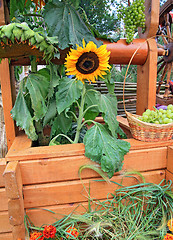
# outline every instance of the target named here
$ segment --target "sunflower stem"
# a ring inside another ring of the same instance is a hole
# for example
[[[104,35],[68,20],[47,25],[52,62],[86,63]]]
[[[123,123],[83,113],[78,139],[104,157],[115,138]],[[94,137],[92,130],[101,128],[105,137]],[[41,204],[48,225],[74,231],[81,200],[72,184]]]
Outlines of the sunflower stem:
[[[81,98],[81,102],[79,108],[79,115],[77,119],[77,128],[75,137],[74,142],[74,143],[78,143],[79,139],[80,131],[82,126],[82,122],[84,109],[85,98],[86,90],[85,84],[84,82],[83,86]]]

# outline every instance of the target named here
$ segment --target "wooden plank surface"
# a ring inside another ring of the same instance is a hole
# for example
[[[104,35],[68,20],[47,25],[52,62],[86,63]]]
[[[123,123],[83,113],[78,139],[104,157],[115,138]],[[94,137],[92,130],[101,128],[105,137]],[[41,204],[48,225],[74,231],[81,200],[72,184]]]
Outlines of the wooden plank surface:
[[[171,180],[173,184],[173,173],[167,170],[166,171],[166,178],[167,182],[169,180]]]
[[[4,212],[0,212],[0,233],[5,233],[12,232],[12,227],[9,222],[9,218],[8,213],[7,211],[2,211]]]
[[[4,187],[5,186],[4,183],[3,173],[5,169],[6,165],[6,160],[4,158],[0,158],[0,187]]]
[[[107,194],[114,191],[117,187],[117,185],[113,183],[109,184],[105,182],[98,182],[89,179],[81,181],[71,181],[56,183],[42,184],[25,186],[23,187],[24,199],[24,204],[25,208],[29,208],[43,206],[64,204],[69,203],[82,202],[86,201],[88,196],[89,186],[90,184],[90,197],[98,199],[102,199],[106,198]],[[158,170],[157,171],[145,172],[141,174],[145,177],[147,182],[151,182],[158,183],[165,177],[165,170]],[[123,185],[135,185],[138,181],[135,176],[134,178],[130,177],[124,177],[122,181],[122,175],[117,175],[119,176],[114,176],[111,180],[120,184],[121,181]],[[86,192],[84,189],[84,185],[87,190]]]
[[[22,184],[22,180],[19,163],[16,161],[12,161],[14,162],[9,162],[7,165],[3,175],[4,176],[5,188],[7,196],[10,199],[16,199],[21,197],[22,195],[22,189],[23,185]]]
[[[85,213],[88,208],[88,202],[82,202],[84,203],[79,203],[69,204],[59,205],[49,206],[46,208],[27,209],[26,208],[26,213],[29,217],[32,222],[37,226],[41,227],[44,224],[51,224],[55,222],[55,221],[64,217],[64,216],[69,214],[73,212],[75,214],[80,214]],[[51,211],[55,212],[54,213],[50,212]],[[49,210],[51,210],[50,211],[46,211]]]
[[[84,155],[82,156],[63,157],[59,158],[45,159],[22,161],[20,161],[20,166],[22,177],[23,185],[51,182],[65,181],[72,180],[76,180],[80,178],[78,174],[79,168],[83,165],[96,165],[96,163],[87,158]],[[122,171],[131,171],[135,170],[140,171],[146,171],[150,170],[162,169],[166,168],[167,152],[167,147],[163,147],[161,148],[156,148],[137,150],[130,151],[125,157]],[[82,175],[82,179],[97,177],[99,176],[95,171],[88,169],[87,170],[83,170]]]
[[[81,143],[75,144],[70,144],[53,146],[37,147],[29,147],[31,146],[31,142],[27,137],[26,135],[20,135],[15,138],[15,139],[11,148],[6,156],[6,160],[9,161],[13,161],[18,160],[16,161],[25,160],[29,160],[33,159],[33,160],[45,158],[61,157],[83,155],[85,150],[84,146],[85,145]],[[173,140],[168,141],[154,142],[146,142],[140,141],[133,139],[125,139],[125,141],[128,141],[131,145],[130,151],[131,150],[135,150],[152,148],[161,147],[173,146]]]
[[[173,146],[169,146],[171,147],[168,147],[168,155],[167,166],[167,170],[168,170],[173,173]]]
[[[10,233],[0,233],[0,240],[13,240],[12,232],[8,232]]]
[[[11,114],[10,112],[13,107],[14,101],[14,94],[12,86],[12,81],[11,83],[9,64],[8,59],[3,59],[0,65],[0,76],[1,88],[3,105],[4,113],[4,118],[5,122],[6,132],[7,143],[8,149],[10,148],[15,138],[16,134],[16,127],[14,122],[11,116]]]
[[[5,23],[5,18],[4,9],[4,5],[3,0],[0,0],[0,25],[4,25]]]
[[[5,188],[0,188],[0,212],[6,210],[8,210],[8,199],[6,193]]]

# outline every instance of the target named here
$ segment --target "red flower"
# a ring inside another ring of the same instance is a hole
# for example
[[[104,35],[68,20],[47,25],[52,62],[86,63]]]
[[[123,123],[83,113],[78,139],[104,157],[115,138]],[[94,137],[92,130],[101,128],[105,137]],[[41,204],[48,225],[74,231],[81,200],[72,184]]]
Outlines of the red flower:
[[[76,238],[80,235],[79,234],[78,230],[74,227],[69,227],[67,231],[67,233],[70,233],[72,235]],[[71,236],[67,234],[66,237],[68,238]]]
[[[164,239],[162,240],[173,240],[173,235],[172,234],[168,234],[168,232],[164,237]]]
[[[38,240],[36,239],[40,240],[44,240],[44,238],[41,232],[33,232],[32,234],[31,232],[30,239],[31,240]],[[40,237],[40,238],[39,239],[39,237]]]
[[[54,238],[55,237],[56,229],[54,226],[50,225],[49,226],[45,226],[43,232],[44,239],[45,238]]]

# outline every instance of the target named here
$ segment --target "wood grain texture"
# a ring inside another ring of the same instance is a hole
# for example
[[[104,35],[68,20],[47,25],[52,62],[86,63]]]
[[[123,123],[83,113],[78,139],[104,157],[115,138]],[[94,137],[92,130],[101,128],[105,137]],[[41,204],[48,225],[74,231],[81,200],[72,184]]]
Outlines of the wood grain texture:
[[[12,232],[8,232],[10,233],[0,233],[0,240],[13,240]]]
[[[154,107],[156,103],[156,89],[157,69],[157,47],[155,39],[150,39],[146,42],[148,42],[149,50],[147,60],[144,65],[138,66],[137,69],[137,93],[136,112],[139,116],[140,115],[147,109],[153,109],[153,105]]]
[[[170,180],[173,182],[173,173],[167,170],[166,171],[166,179],[167,181]]]
[[[9,217],[9,221],[12,226],[15,226],[23,224],[24,220],[24,207],[23,198],[20,198],[16,199],[9,199],[8,202],[8,209]]]
[[[13,226],[12,228],[13,240],[20,240],[18,239],[22,240],[25,240],[25,228],[24,224],[20,224],[22,225]]]
[[[73,156],[79,156],[84,155],[85,150],[84,146],[85,145],[81,143],[75,144],[70,144],[53,146],[37,147],[31,147],[31,143],[30,139],[28,139],[26,135],[22,134],[18,136],[17,136],[14,141],[12,146],[6,156],[6,161],[17,161],[34,160],[46,158],[51,158]],[[146,142],[140,141],[133,139],[125,139],[125,141],[128,141],[131,145],[130,151],[133,150],[147,149],[154,148],[165,147],[173,145],[173,140],[157,142]]]
[[[5,19],[4,6],[3,0],[0,0],[0,25],[4,25],[5,23]]]
[[[24,185],[50,182],[58,182],[62,181],[75,180],[79,179],[78,171],[81,166],[86,165],[96,165],[96,163],[87,158],[83,155],[84,156],[77,156],[56,158],[48,159],[50,158],[44,159],[21,161],[19,163],[21,171],[22,176],[22,180]],[[124,163],[122,171],[134,171],[132,170],[141,171],[149,171],[159,169],[165,169],[166,167],[167,151],[167,147],[160,148],[156,148],[137,150],[132,150],[125,156]],[[99,177],[99,175],[94,171],[90,169],[87,169],[82,171],[82,178],[84,179],[88,178]]]
[[[14,162],[9,162],[7,165],[3,175],[4,177],[5,186],[7,197],[10,199],[16,199],[21,197],[22,195],[22,186],[23,188],[21,174],[19,164],[17,161],[12,161]]]
[[[81,181],[69,181],[57,183],[41,184],[25,186],[23,187],[24,199],[24,204],[25,208],[29,208],[42,206],[68,204],[68,203],[85,202],[88,197],[89,185],[90,187],[90,197],[97,199],[102,199],[106,198],[107,194],[113,192],[117,187],[117,185],[113,183],[100,182],[89,179]],[[146,180],[146,182],[150,182],[159,183],[165,176],[165,170],[158,170],[156,171],[146,172],[142,173]],[[122,178],[122,174],[117,176],[114,176],[111,180],[120,184],[127,186],[136,184],[140,180],[137,180],[138,176],[136,176],[133,178],[126,177]],[[87,191],[84,190],[84,186],[85,188]]]
[[[3,211],[8,210],[8,198],[7,197],[5,188],[0,188],[0,212]]]
[[[6,167],[6,160],[4,158],[0,158],[0,187],[4,187],[5,186],[4,182],[3,173]]]
[[[4,212],[0,212],[0,234],[5,233],[12,232],[12,227],[9,222],[9,220],[8,211],[2,211]]]
[[[173,173],[173,146],[169,146],[171,147],[168,147],[168,156],[167,165],[167,169],[168,171]]]
[[[16,134],[16,127],[14,122],[11,116],[11,114],[10,112],[13,107],[14,103],[14,89],[11,80],[10,72],[8,59],[3,59],[0,65],[0,76],[1,88],[3,105],[4,113],[4,118],[5,122],[6,132],[7,143],[8,149],[10,148],[15,138]]]

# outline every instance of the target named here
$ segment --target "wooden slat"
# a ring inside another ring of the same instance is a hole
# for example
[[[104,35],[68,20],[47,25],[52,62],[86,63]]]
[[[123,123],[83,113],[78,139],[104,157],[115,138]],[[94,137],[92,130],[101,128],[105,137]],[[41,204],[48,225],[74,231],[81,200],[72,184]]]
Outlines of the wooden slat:
[[[16,134],[16,129],[15,124],[11,116],[11,114],[10,112],[13,107],[14,101],[14,94],[10,77],[10,71],[9,66],[8,59],[3,59],[0,65],[0,78],[2,95],[4,114],[5,125],[6,129],[6,134],[8,150],[10,148],[15,138]]]
[[[3,173],[5,169],[6,165],[6,160],[3,158],[1,158],[0,161],[0,187],[4,187],[5,185],[4,184]]]
[[[22,186],[23,188],[21,174],[19,165],[17,161],[12,161],[14,162],[9,162],[7,165],[3,175],[4,177],[5,186],[7,197],[10,199],[16,199],[21,197],[22,195]]]
[[[0,188],[0,212],[3,211],[8,210],[8,199],[6,193],[5,188]]]
[[[137,71],[137,95],[136,112],[139,116],[140,115],[147,109],[153,109],[153,106],[155,106],[156,100],[156,89],[157,69],[157,47],[155,39],[151,39],[147,41],[149,46],[148,57],[146,62],[144,65],[138,66]]]
[[[25,135],[21,135],[16,137],[12,146],[6,157],[6,160],[9,161],[31,160],[46,158],[60,157],[71,156],[78,156],[83,155],[85,150],[84,148],[84,144],[80,143],[76,144],[70,144],[53,146],[37,147],[30,147],[31,145],[31,141]],[[135,150],[152,148],[169,146],[173,145],[173,140],[168,141],[154,142],[144,142],[133,139],[125,139],[125,141],[128,141],[131,145],[131,149],[129,150]],[[23,148],[20,148],[20,145],[22,145],[22,141],[24,141]]]
[[[169,180],[171,180],[173,184],[173,173],[167,170],[166,171],[166,178],[167,182]]]
[[[4,25],[5,24],[5,20],[4,7],[3,0],[0,0],[0,25]]]
[[[171,147],[168,147],[168,155],[167,166],[167,170],[173,173],[173,146],[169,146]]]
[[[117,187],[117,185],[113,183],[109,184],[105,182],[97,182],[93,180],[85,180],[81,181],[71,181],[56,183],[43,184],[26,186],[23,187],[24,199],[24,204],[25,208],[29,208],[43,206],[64,204],[69,203],[82,202],[86,201],[88,196],[86,191],[84,190],[83,185],[88,190],[90,185],[90,197],[98,199],[102,199],[106,198],[107,194],[114,191]],[[145,178],[147,182],[151,182],[158,183],[165,177],[165,170],[158,170],[156,171],[146,172],[142,173]],[[125,177],[122,182],[122,176],[120,175],[118,176],[114,176],[111,180],[115,182],[122,183],[125,185],[133,185],[138,182],[135,178],[131,178]]]
[[[95,165],[95,163],[87,158],[83,155],[84,156],[77,156],[67,157],[48,159],[44,159],[24,161],[20,161],[20,166],[22,177],[23,184],[32,184],[41,183],[62,181],[75,180],[79,179],[78,172],[79,169],[82,165],[93,164]],[[155,148],[138,150],[134,150],[130,151],[127,155],[125,155],[124,161],[123,170],[127,171],[131,170],[144,171],[160,169],[166,168],[167,152],[167,147],[160,148]],[[91,170],[87,169],[82,172],[82,178],[87,178],[98,177],[97,173]]]
[[[0,233],[5,233],[10,232],[12,231],[12,227],[9,222],[9,219],[8,212],[6,211],[2,212],[0,212]]]
[[[83,202],[82,204],[80,203],[68,204],[60,205],[48,206],[47,208],[26,209],[26,213],[29,217],[30,219],[35,225],[40,227],[41,226],[46,223],[47,224],[51,224],[55,222],[55,221],[64,217],[64,216],[69,214],[73,212],[75,214],[81,214],[86,212],[88,208],[88,202]],[[53,213],[49,212],[52,211],[55,213]],[[47,210],[49,210],[51,211],[47,211]]]
[[[26,239],[25,236],[25,225],[24,224],[20,224],[22,225],[13,226],[12,230],[13,240],[25,240]]]
[[[13,240],[12,232],[8,233],[0,233],[0,240]]]

